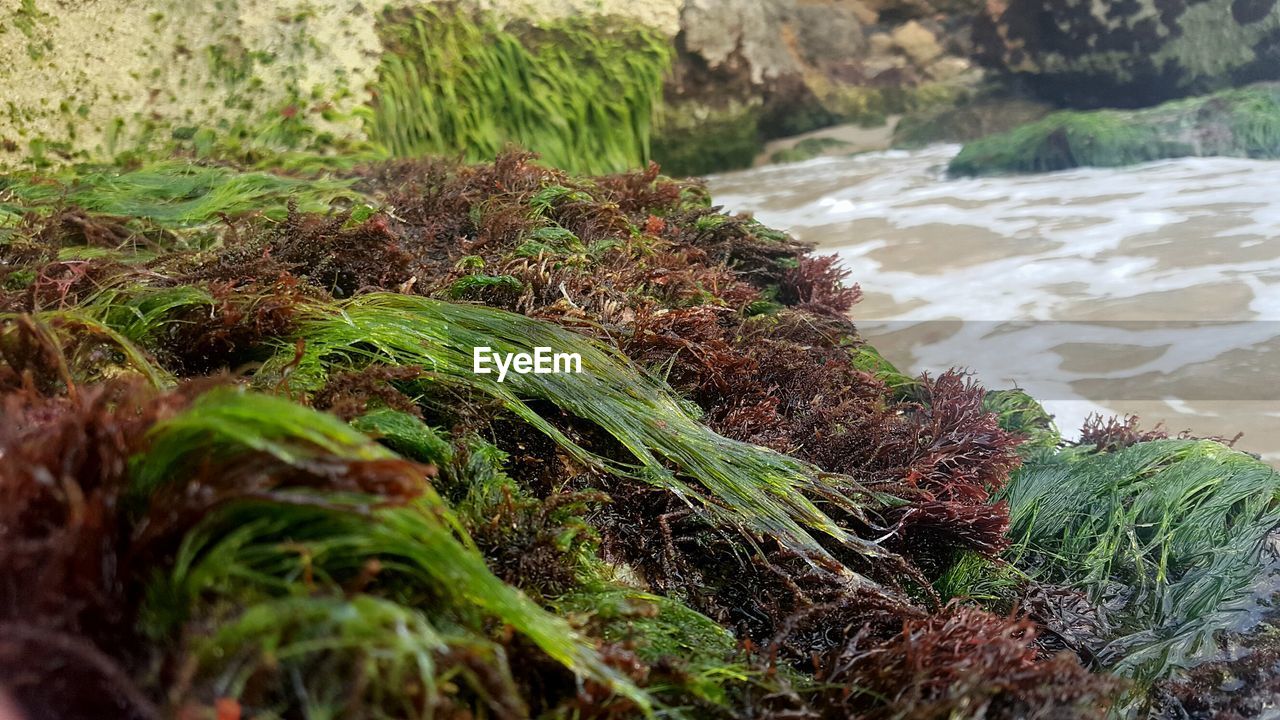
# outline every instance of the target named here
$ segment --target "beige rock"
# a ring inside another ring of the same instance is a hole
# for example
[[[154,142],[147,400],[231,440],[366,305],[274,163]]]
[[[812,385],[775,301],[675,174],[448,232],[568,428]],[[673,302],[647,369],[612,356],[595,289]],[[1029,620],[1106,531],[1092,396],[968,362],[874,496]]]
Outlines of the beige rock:
[[[702,57],[712,67],[720,66],[734,56],[740,56],[749,69],[751,82],[758,85],[769,79],[799,72],[801,67],[797,57],[792,53],[781,30],[794,4],[790,2],[761,2],[757,0],[687,0],[682,10],[681,23],[686,49]]]
[[[974,69],[973,65],[968,59],[952,56],[948,56],[940,58],[927,68],[929,77],[939,81],[949,81],[959,78]]]
[[[935,35],[921,24],[913,20],[894,29],[892,33],[893,43],[919,67],[926,67],[944,52]]]
[[[869,35],[868,42],[870,54],[874,56],[886,56],[892,54],[896,48],[896,44],[893,38],[886,33],[880,32]]]
[[[875,25],[879,20],[879,12],[865,4],[859,0],[850,0],[847,4],[850,9],[860,22],[864,25]]]

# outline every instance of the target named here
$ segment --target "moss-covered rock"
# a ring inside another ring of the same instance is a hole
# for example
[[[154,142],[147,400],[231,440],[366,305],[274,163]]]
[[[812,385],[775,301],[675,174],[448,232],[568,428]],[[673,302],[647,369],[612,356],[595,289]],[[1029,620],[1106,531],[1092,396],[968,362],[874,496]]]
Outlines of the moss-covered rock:
[[[651,143],[652,158],[661,165],[664,173],[673,176],[694,176],[720,171],[750,167],[755,158],[765,147],[760,130],[760,109],[758,105],[736,105],[719,110],[686,105],[680,108],[664,110]]]
[[[955,104],[938,104],[907,114],[900,119],[894,130],[893,145],[900,148],[915,148],[936,143],[955,143],[968,142],[996,133],[1005,132],[1021,125],[1039,120],[1052,111],[1052,106],[1021,97],[993,98],[965,100]]]
[[[792,146],[773,153],[770,157],[770,161],[774,163],[787,163],[798,162],[833,153],[851,146],[847,141],[831,137],[812,137],[801,140]]]
[[[989,4],[974,26],[977,57],[985,65],[1020,76],[1044,98],[1073,107],[1138,107],[1251,82],[1280,78],[1280,4],[1273,0],[1134,0],[1098,2],[1094,0],[1014,0]]]
[[[1046,172],[1086,166],[1112,167],[1169,158],[1215,156],[1262,158],[1280,158],[1280,84],[1261,84],[1202,97],[1177,101],[1146,110],[1074,111],[1059,112],[1033,123],[968,144],[950,164],[952,175],[981,175],[1016,172]]]

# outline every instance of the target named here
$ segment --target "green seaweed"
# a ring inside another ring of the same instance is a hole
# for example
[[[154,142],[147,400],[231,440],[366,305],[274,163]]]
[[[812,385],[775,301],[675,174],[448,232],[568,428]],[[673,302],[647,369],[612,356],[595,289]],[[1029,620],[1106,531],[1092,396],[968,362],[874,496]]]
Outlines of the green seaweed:
[[[405,457],[442,466],[452,462],[453,450],[448,441],[418,418],[403,412],[386,408],[381,408],[369,412],[351,421],[352,427],[372,437],[388,448]]]
[[[1022,435],[1025,439],[1024,447],[1028,445],[1050,449],[1057,447],[1062,441],[1061,434],[1054,421],[1054,417],[1047,412],[1042,405],[1024,391],[1017,389],[988,391],[984,397],[983,403],[984,409],[996,415],[1001,428]]]
[[[223,216],[258,213],[277,221],[287,215],[287,203],[294,202],[301,211],[326,211],[334,201],[359,199],[359,195],[350,189],[351,181],[323,179],[300,180],[264,172],[241,172],[222,166],[204,166],[181,161],[160,161],[132,170],[123,171],[109,168],[65,172],[52,178],[29,174],[13,174],[0,180],[0,190],[24,208],[48,208],[67,202],[92,211],[142,219],[170,228],[188,228],[220,222]]]
[[[770,161],[774,163],[791,163],[800,162],[826,155],[834,154],[834,152],[852,146],[851,142],[832,137],[812,137],[799,141],[792,147],[775,152],[770,157]]]
[[[421,366],[436,380],[477,389],[502,401],[513,413],[548,435],[582,461],[667,487],[731,525],[775,537],[797,549],[826,555],[806,527],[854,545],[862,542],[837,525],[804,496],[808,492],[857,509],[811,466],[766,449],[722,438],[697,422],[667,390],[639,372],[619,353],[554,325],[494,309],[388,294],[370,294],[339,306],[338,311],[321,310],[299,330],[306,349],[297,358],[291,348],[262,371],[266,378],[285,371],[291,388],[317,390],[331,368],[379,362]],[[493,376],[472,372],[473,347],[490,347],[499,352],[530,352],[538,346],[581,355],[583,374],[511,374],[503,384]],[[572,441],[527,403],[542,399],[605,429],[633,455],[638,465],[624,464],[596,456]],[[673,464],[684,477],[695,479],[711,494],[706,495],[671,472],[664,463]],[[866,545],[863,550],[876,555],[880,551]]]
[[[663,77],[670,61],[670,48],[657,32],[640,26],[620,28],[602,26],[600,20],[571,18],[517,31],[502,27],[490,17],[422,6],[405,12],[388,12],[379,26],[388,50],[383,57],[367,128],[371,138],[397,156],[413,157],[428,153],[462,153],[470,160],[488,159],[513,142],[539,153],[550,165],[574,171],[607,172],[642,166],[649,159],[649,135],[654,110],[661,99]]]
[[[281,598],[301,593],[308,587],[303,577],[340,589],[340,580],[377,559],[382,583],[393,577],[444,600],[464,620],[477,612],[497,618],[529,638],[550,657],[573,671],[603,683],[645,709],[651,705],[647,695],[603,662],[592,646],[562,619],[545,612],[524,595],[493,575],[449,507],[426,485],[410,503],[387,505],[369,497],[327,492],[306,501],[307,491],[281,491],[264,501],[237,504],[209,515],[187,534],[172,572],[152,592],[152,632],[183,612],[163,605],[191,606],[207,601],[210,591],[241,593],[249,591]],[[329,458],[368,463],[395,460],[397,456],[339,420],[280,398],[230,388],[212,390],[198,397],[187,411],[152,428],[150,451],[132,460],[131,504],[138,506],[212,456],[224,464],[246,453],[264,454],[287,466],[307,468]],[[295,602],[259,606],[252,613],[300,609]],[[269,641],[270,636],[246,637],[234,623],[226,632],[247,642]],[[369,629],[368,617],[355,617],[342,633]],[[372,601],[368,609],[405,616],[406,611]],[[386,634],[404,632],[395,624],[380,626]],[[329,642],[342,642],[340,633]],[[430,634],[420,640],[431,645]],[[283,625],[289,616],[276,617]],[[394,637],[382,637],[397,646]]]
[[[1039,456],[1016,472],[999,498],[1008,502],[1015,562],[1040,580],[1066,583],[1086,589],[1093,600],[1120,607],[1111,616],[1117,626],[1110,641],[1096,652],[1114,672],[1148,682],[1215,651],[1214,634],[1245,617],[1252,598],[1251,586],[1263,567],[1263,548],[1268,535],[1280,520],[1280,473],[1254,458],[1213,441],[1159,440],[1101,454],[1077,448]]]
[[[0,312],[0,360],[10,365],[12,356],[4,351],[8,349],[16,356],[31,336],[51,354],[56,367],[30,368],[56,373],[60,382],[70,391],[77,385],[102,381],[124,372],[135,372],[156,388],[171,387],[175,381],[171,374],[156,364],[143,348],[126,335],[99,318],[97,313],[78,308],[74,309],[45,311],[29,315]]]

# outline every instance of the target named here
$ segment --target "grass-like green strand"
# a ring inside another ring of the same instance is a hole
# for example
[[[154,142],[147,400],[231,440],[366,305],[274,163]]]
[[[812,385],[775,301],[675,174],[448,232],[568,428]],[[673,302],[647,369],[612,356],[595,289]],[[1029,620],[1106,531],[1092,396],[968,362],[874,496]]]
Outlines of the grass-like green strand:
[[[877,550],[844,531],[806,497],[808,491],[856,509],[824,482],[816,468],[768,449],[720,437],[690,416],[672,392],[634,368],[619,352],[552,324],[496,309],[393,294],[369,294],[343,304],[338,310],[319,308],[299,331],[306,349],[295,364],[292,346],[264,368],[263,377],[269,379],[286,370],[294,390],[317,390],[331,368],[363,365],[374,362],[423,366],[436,380],[468,386],[501,400],[509,410],[554,439],[582,461],[666,487],[736,527],[771,536],[796,549],[825,555],[810,531],[815,530],[874,554]],[[509,374],[501,384],[494,375],[473,373],[473,348],[486,346],[503,353],[532,352],[536,346],[581,355],[582,374]],[[573,442],[527,404],[531,400],[545,400],[606,430],[634,456],[637,465],[624,465],[596,456]],[[707,495],[682,479],[692,479],[706,489]]]

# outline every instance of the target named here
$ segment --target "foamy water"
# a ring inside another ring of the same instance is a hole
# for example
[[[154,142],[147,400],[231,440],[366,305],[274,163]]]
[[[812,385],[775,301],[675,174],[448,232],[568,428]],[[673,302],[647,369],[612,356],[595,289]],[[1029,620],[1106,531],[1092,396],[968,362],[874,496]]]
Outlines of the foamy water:
[[[1163,420],[1170,429],[1225,436],[1246,433],[1237,446],[1280,464],[1280,162],[1221,159],[1174,160],[1124,169],[1093,169],[1042,175],[976,179],[947,179],[943,167],[959,148],[944,145],[920,151],[878,153],[757,169],[710,178],[715,199],[732,211],[751,211],[760,219],[838,254],[867,296],[853,312],[865,336],[900,367],[935,373],[955,365],[969,368],[989,387],[1020,386],[1042,400],[1070,436],[1090,412],[1137,413],[1147,426]]]

